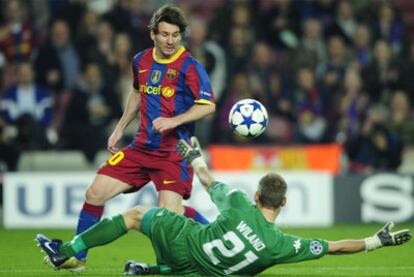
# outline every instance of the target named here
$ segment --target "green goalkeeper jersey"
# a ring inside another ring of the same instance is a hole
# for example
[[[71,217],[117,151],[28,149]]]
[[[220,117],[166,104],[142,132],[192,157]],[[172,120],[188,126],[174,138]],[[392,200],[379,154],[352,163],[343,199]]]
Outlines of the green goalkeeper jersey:
[[[260,210],[249,201],[246,194],[237,189],[233,189],[222,183],[215,183],[210,187],[209,192],[213,201],[221,212],[216,221],[189,234],[188,241],[190,254],[199,266],[199,270],[207,275],[254,275],[275,264],[287,263],[319,258],[328,252],[328,242],[318,239],[305,239],[283,233],[271,223],[266,220]]]

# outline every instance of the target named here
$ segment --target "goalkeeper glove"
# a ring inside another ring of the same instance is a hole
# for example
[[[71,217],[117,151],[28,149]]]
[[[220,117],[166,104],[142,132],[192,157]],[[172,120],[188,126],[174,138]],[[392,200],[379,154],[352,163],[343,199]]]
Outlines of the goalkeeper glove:
[[[409,229],[406,229],[394,232],[391,232],[391,230],[394,226],[394,222],[388,222],[375,234],[371,237],[365,238],[366,251],[370,251],[385,246],[391,246],[400,245],[407,242],[411,239],[411,234]]]
[[[191,144],[191,147],[185,140],[181,139],[180,138],[178,145],[179,154],[197,171],[202,167],[207,167],[207,166],[202,156],[201,149],[200,145],[197,138],[193,136],[190,140]]]

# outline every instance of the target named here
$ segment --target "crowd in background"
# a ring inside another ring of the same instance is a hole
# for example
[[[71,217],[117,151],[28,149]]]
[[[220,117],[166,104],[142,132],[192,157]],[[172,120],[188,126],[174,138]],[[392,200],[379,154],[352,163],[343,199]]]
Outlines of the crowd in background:
[[[414,83],[411,76],[414,71],[414,34],[403,19],[397,2],[366,0],[351,1],[317,0],[232,0],[179,0],[175,1],[125,0],[40,0],[32,1],[0,0],[0,87],[1,131],[0,154],[9,170],[15,170],[20,152],[29,150],[72,149],[81,150],[89,161],[94,161],[97,152],[105,148],[107,138],[122,113],[126,98],[132,84],[131,60],[136,53],[153,45],[147,27],[152,13],[162,4],[175,3],[185,10],[189,20],[189,29],[183,44],[206,68],[214,88],[217,105],[216,114],[197,123],[197,135],[205,146],[213,143],[238,144],[270,144],[277,145],[342,143],[350,161],[350,171],[359,172],[375,169],[393,170],[399,167],[404,148],[414,144],[414,125],[412,104],[414,100]],[[228,125],[227,114],[237,99],[253,98],[262,102],[267,108],[269,115],[269,125],[265,133],[255,140],[244,140],[235,136]],[[134,123],[124,142],[128,143],[138,125]]]

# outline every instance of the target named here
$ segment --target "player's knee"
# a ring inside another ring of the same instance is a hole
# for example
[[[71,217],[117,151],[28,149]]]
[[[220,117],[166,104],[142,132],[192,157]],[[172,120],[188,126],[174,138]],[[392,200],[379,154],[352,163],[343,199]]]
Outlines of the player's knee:
[[[94,205],[104,205],[106,200],[105,196],[101,190],[95,186],[91,185],[87,190],[85,194],[85,199],[87,203]]]

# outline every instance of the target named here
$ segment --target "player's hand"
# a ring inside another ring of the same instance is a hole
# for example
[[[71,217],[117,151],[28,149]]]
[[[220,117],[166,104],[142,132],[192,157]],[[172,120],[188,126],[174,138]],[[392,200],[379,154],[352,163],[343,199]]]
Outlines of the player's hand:
[[[381,245],[384,246],[389,246],[400,245],[404,243],[409,241],[411,238],[411,234],[409,229],[404,229],[399,231],[393,232],[391,232],[391,230],[394,226],[394,222],[388,222],[375,234],[379,239],[381,241]]]
[[[113,154],[120,150],[116,147],[116,146],[119,141],[122,137],[123,136],[123,132],[121,130],[115,129],[111,135],[108,139],[107,146],[107,150]]]
[[[194,167],[193,168],[197,170],[198,168],[203,167],[207,167],[205,162],[202,156],[201,148],[199,142],[197,138],[193,136],[190,140],[191,144],[190,146],[185,140],[181,139],[179,140],[178,145],[179,154],[190,164]]]
[[[154,131],[161,133],[175,128],[179,125],[178,121],[176,119],[172,118],[159,117],[155,119],[152,121]]]
[[[365,239],[366,245],[366,250],[373,250],[385,246],[392,246],[399,245],[403,244],[407,242],[411,239],[411,234],[409,229],[405,229],[394,232],[391,232],[391,230],[394,226],[394,222],[388,222],[376,233],[371,237]]]
[[[185,140],[181,139],[179,141],[178,145],[179,153],[187,162],[191,164],[193,160],[199,157],[202,157],[201,150],[199,143],[197,138],[193,136],[190,140],[191,144],[190,146]]]

